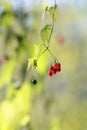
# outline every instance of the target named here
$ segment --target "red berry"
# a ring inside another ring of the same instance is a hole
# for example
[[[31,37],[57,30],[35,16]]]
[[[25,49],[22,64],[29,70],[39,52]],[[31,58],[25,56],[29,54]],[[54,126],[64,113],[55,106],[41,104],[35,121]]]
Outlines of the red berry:
[[[61,65],[60,63],[59,63],[55,63],[54,68],[55,69],[58,71],[59,69],[60,71]]]
[[[60,68],[56,71],[60,72],[61,70],[61,68]]]
[[[50,76],[54,75],[53,74],[52,71],[49,71],[48,74]]]
[[[54,71],[54,66],[50,66],[50,71]]]
[[[62,71],[61,70],[61,64],[59,63],[55,63],[54,66],[50,66],[50,68],[48,74],[50,76],[52,76],[58,72]]]
[[[55,68],[53,72],[52,70],[53,74],[56,74],[57,70]]]

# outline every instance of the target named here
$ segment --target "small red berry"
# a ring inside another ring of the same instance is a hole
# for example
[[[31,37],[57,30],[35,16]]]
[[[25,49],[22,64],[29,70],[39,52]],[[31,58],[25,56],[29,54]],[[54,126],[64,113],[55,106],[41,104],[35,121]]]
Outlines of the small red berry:
[[[54,74],[58,73],[57,72],[57,70],[55,68],[54,71],[51,72]]]
[[[54,71],[54,66],[50,66],[50,71]]]
[[[48,74],[50,76],[54,75],[53,74],[52,71],[49,71]]]
[[[60,68],[56,71],[60,72],[61,70],[61,68]]]
[[[61,65],[60,63],[59,63],[55,63],[54,68],[55,69],[58,71],[59,69],[60,71]]]
[[[50,76],[52,76],[58,72],[62,71],[61,70],[61,64],[56,62],[53,66],[50,66],[48,74]]]

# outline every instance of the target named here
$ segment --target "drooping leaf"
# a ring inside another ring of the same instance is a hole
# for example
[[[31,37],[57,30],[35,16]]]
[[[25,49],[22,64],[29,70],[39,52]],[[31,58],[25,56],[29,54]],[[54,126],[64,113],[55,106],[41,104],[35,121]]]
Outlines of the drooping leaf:
[[[49,37],[51,32],[52,26],[53,25],[45,25],[45,27],[41,30],[40,34],[41,38],[42,39],[44,43],[49,41]]]
[[[37,58],[39,56],[39,53],[40,53],[40,47],[41,45],[38,44],[33,44],[30,49],[31,51],[30,51],[32,55],[32,51],[33,51],[33,55],[32,56],[30,56],[30,58],[28,59],[28,67],[27,68],[28,71],[33,66],[33,67],[37,67]],[[33,49],[33,50],[32,50]]]
[[[55,6],[50,7],[49,10],[48,10],[52,18],[54,17],[54,21],[56,19],[58,12],[57,13],[58,7],[56,3]]]
[[[48,10],[48,6],[46,6],[45,10],[42,16],[42,21],[44,19],[45,15]]]

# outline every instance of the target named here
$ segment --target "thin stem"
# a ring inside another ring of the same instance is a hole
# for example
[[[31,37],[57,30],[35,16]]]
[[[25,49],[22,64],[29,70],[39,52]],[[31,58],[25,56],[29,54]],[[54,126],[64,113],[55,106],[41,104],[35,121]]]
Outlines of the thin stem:
[[[49,47],[52,34],[54,26],[54,21],[52,19],[52,27],[49,38],[48,43],[48,47]]]
[[[40,55],[39,54],[38,61],[42,54],[44,54],[48,49],[47,47],[45,50],[44,49]]]
[[[56,7],[56,0],[55,1],[55,6],[52,19],[52,27],[49,37],[48,41],[48,45],[44,45],[46,44],[43,45],[47,48],[43,51],[42,52],[38,57],[38,61],[40,57],[40,56],[46,52],[48,49],[48,51],[52,57],[54,57],[52,53],[49,48],[51,37],[53,32],[54,26],[54,19]]]
[[[48,51],[52,57],[54,57],[52,53],[48,47]]]
[[[54,20],[55,12],[56,8],[54,8],[54,10],[52,20],[52,27],[49,38],[48,43],[48,48],[49,48],[51,37],[53,32],[54,26]],[[55,1],[55,6],[56,4],[56,0]]]

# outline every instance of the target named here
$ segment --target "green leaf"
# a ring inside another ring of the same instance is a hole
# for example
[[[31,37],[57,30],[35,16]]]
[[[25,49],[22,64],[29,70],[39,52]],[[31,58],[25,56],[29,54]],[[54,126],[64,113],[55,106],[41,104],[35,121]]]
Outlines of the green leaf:
[[[40,44],[33,44],[33,46],[32,44],[30,49],[31,51],[30,50],[31,54],[33,50],[33,54],[31,58],[31,55],[30,58],[28,60],[28,65],[27,70],[28,70],[32,67],[37,67],[37,58],[39,55],[41,50],[40,49],[40,45],[42,48],[42,45]]]
[[[57,8],[57,5],[53,6],[49,8],[49,12],[52,16],[54,14]]]
[[[48,42],[49,40],[50,32],[51,34],[52,25],[45,25],[45,27],[41,30],[40,34],[41,38],[43,41],[44,42]]]
[[[34,56],[33,58],[28,59],[28,64],[27,71],[32,67],[37,67],[37,60]]]
[[[57,13],[58,8],[56,4],[55,5],[55,6],[50,7],[49,10],[48,10],[52,18],[54,17],[54,21],[56,19],[58,12]]]

